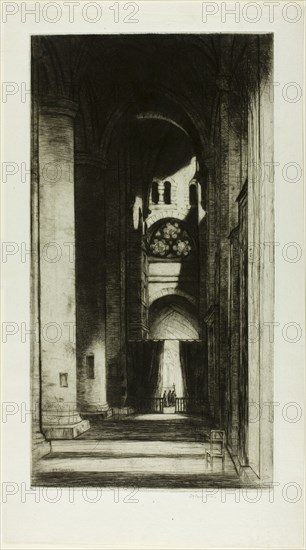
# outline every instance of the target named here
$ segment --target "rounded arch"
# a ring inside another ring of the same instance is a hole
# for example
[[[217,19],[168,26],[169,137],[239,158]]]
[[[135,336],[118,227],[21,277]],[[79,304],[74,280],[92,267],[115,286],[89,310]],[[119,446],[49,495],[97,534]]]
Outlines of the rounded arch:
[[[184,291],[176,288],[166,287],[154,291],[150,297],[149,295],[149,306],[150,306],[155,302],[161,298],[172,295],[181,297],[185,299],[191,304],[195,307],[197,306],[197,302],[196,298]]]
[[[160,298],[153,303],[149,309],[149,338],[160,340],[195,340],[199,339],[199,325],[197,308],[184,297],[176,294],[171,293]]]
[[[198,143],[194,143],[196,150],[207,151],[209,150],[209,138],[206,127],[202,122],[200,117],[194,108],[181,97],[176,95],[173,92],[161,86],[151,88],[151,92],[156,92],[157,96],[165,97],[185,114],[191,123],[193,128],[196,130]],[[107,163],[107,154],[113,131],[116,125],[120,120],[127,113],[131,106],[135,106],[135,102],[133,94],[129,94],[128,97],[115,108],[110,116],[104,132],[101,137],[100,146],[100,153],[103,160]],[[157,118],[161,118],[178,127],[188,135],[193,143],[193,137],[176,122],[173,118],[163,115],[157,110],[155,111],[151,112],[151,115],[155,114]]]
[[[148,112],[146,113],[141,113],[137,115],[136,116],[137,119],[148,119],[161,120],[169,123],[180,129],[183,133],[189,137],[190,137],[187,131],[179,124],[170,118],[166,116],[165,117],[162,113],[156,112]]]
[[[186,210],[168,209],[170,210],[160,211],[155,211],[150,214],[146,220],[147,229],[151,228],[153,225],[161,220],[168,218],[175,218],[181,221],[184,221],[186,217]]]

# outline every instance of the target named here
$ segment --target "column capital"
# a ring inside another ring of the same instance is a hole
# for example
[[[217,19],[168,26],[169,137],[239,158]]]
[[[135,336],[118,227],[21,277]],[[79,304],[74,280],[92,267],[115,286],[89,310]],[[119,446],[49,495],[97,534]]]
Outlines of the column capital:
[[[44,97],[39,99],[39,110],[40,114],[47,115],[61,115],[68,116],[72,118],[75,118],[78,108],[78,104],[74,101],[67,98],[61,97],[50,96],[48,97]]]
[[[105,170],[107,167],[107,163],[106,159],[94,154],[83,152],[76,152],[75,155],[75,164],[79,166],[83,166],[81,165],[87,166],[91,166],[101,170]]]

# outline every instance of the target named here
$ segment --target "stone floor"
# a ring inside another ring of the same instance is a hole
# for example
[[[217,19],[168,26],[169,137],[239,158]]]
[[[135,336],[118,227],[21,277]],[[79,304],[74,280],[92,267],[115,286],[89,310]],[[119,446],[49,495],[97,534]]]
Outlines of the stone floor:
[[[77,439],[88,439],[127,440],[189,441],[204,441],[209,439],[210,423],[208,419],[197,416],[192,416],[181,414],[137,414],[130,416],[124,416],[110,417],[102,421],[99,419],[91,420],[91,429],[81,434]]]
[[[33,469],[33,485],[60,486],[123,486],[167,488],[210,487],[239,487],[241,483],[229,453],[225,452],[224,468],[220,459],[215,460],[213,468],[206,461],[206,451],[209,447],[209,437],[210,427],[203,418],[177,414],[162,415],[152,414],[92,421],[90,430],[73,440],[59,440],[51,442],[51,453],[38,460]]]

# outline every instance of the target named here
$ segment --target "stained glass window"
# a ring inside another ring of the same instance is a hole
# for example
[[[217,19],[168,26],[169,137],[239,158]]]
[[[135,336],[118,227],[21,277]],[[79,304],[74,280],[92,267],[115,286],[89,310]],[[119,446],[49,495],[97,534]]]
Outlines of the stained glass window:
[[[185,227],[176,220],[169,220],[157,228],[153,233],[149,241],[149,253],[153,256],[161,258],[185,258],[190,255],[193,249],[192,241]]]

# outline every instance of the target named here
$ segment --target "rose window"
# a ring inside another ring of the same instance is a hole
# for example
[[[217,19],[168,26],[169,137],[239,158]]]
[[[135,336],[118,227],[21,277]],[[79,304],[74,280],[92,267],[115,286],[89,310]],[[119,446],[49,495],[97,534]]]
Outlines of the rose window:
[[[177,220],[170,220],[163,224],[152,234],[148,244],[149,244],[149,253],[156,257],[171,259],[169,258],[178,258],[182,259],[188,257],[193,250],[193,246],[192,241],[185,228]]]

